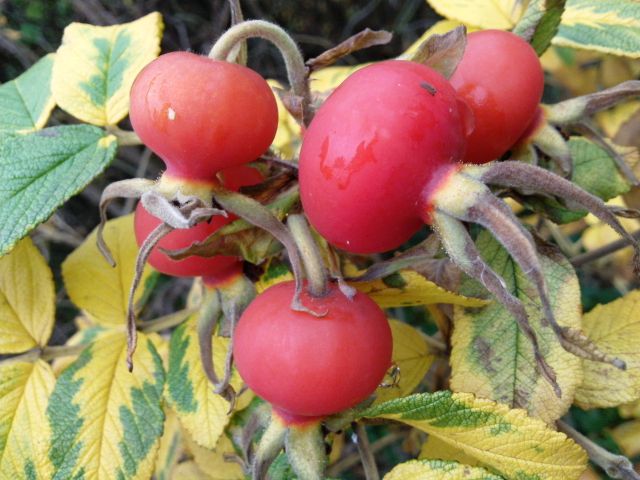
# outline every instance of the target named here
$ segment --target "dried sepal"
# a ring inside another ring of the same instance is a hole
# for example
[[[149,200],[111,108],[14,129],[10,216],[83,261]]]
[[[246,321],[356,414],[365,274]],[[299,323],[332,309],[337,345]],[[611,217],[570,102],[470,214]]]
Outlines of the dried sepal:
[[[496,162],[482,167],[481,180],[489,184],[520,189],[532,190],[543,193],[556,196],[566,201],[574,202],[587,210],[614,229],[618,234],[629,242],[635,248],[634,263],[635,274],[640,274],[640,246],[633,236],[627,232],[621,224],[612,210],[599,198],[589,193],[567,180],[541,168],[519,162],[507,161],[505,162]]]
[[[205,220],[215,215],[220,215],[227,218],[227,213],[223,210],[206,206],[198,197],[177,195],[175,202],[152,190],[142,194],[141,198],[141,202],[146,211],[166,224],[176,229],[188,229]]]
[[[419,45],[415,51],[402,57],[403,60],[409,60],[429,66],[440,73],[447,78],[451,77],[455,71],[464,54],[466,46],[466,26],[460,26],[442,35],[436,34],[432,35]]]
[[[162,223],[155,228],[144,241],[141,246],[136,260],[134,277],[130,289],[128,298],[127,319],[127,356],[126,360],[129,371],[133,371],[133,363],[132,358],[136,348],[137,340],[137,334],[134,303],[134,297],[141,280],[145,265],[153,249],[162,238],[174,230],[171,226]]]
[[[565,139],[559,131],[548,123],[544,122],[536,131],[531,139],[532,143],[554,161],[564,176],[570,177],[573,169],[573,164],[571,151]]]
[[[107,219],[107,206],[114,200],[118,198],[139,198],[146,192],[150,191],[155,185],[155,181],[139,178],[134,178],[120,181],[109,184],[104,190],[101,196],[99,204],[100,222],[97,231],[97,245],[100,252],[113,268],[116,264],[110,251],[104,240],[103,232]]]
[[[371,266],[363,273],[355,277],[347,277],[351,281],[370,281],[382,278],[392,274],[402,269],[415,267],[426,261],[433,259],[438,252],[440,245],[439,238],[435,235],[430,235],[427,239],[390,259],[378,262]]]
[[[545,107],[548,121],[553,124],[561,126],[575,124],[599,111],[609,108],[628,98],[640,95],[640,80],[629,80],[607,89],[586,95],[574,98],[549,106]]]
[[[341,58],[354,52],[373,46],[386,44],[390,42],[392,38],[392,33],[384,30],[375,31],[368,28],[348,38],[342,42],[314,58],[307,60],[306,64],[311,71],[317,70],[331,65]]]
[[[559,399],[563,395],[557,382],[555,373],[550,365],[546,361],[541,353],[536,335],[529,321],[525,308],[521,301],[509,292],[503,280],[482,258],[476,246],[462,222],[441,211],[436,211],[433,216],[433,222],[435,229],[452,261],[471,277],[478,281],[497,298],[514,317],[521,330],[531,343],[538,370],[543,377],[547,380],[554,390]]]
[[[561,331],[560,339],[565,350],[581,358],[598,362],[607,363],[621,370],[626,370],[626,363],[622,360],[618,358],[601,351],[595,343],[589,339],[585,333],[577,329],[562,326]]]

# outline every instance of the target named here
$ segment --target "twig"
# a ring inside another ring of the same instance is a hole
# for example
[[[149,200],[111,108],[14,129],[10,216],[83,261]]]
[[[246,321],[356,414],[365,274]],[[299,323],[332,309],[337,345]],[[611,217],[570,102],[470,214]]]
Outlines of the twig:
[[[136,322],[139,329],[147,333],[152,332],[157,332],[171,328],[180,324],[187,319],[190,315],[194,314],[199,310],[196,308],[188,308],[166,315],[162,316],[152,320],[142,322],[140,321]]]
[[[596,249],[576,256],[570,259],[571,264],[575,267],[579,267],[585,264],[599,259],[615,252],[621,249],[631,245],[630,239],[622,238],[602,247]],[[640,230],[638,230],[630,235],[636,240],[640,240]]]
[[[337,478],[343,472],[349,469],[355,465],[360,461],[360,457],[359,453],[354,453],[343,458],[329,467],[327,471],[327,477]],[[373,454],[383,449],[404,437],[406,433],[401,431],[389,434],[372,443],[370,449]]]
[[[380,477],[375,460],[367,434],[365,426],[361,423],[357,423],[355,426],[355,433],[357,440],[357,445],[364,471],[366,480],[379,480]]]
[[[558,429],[571,438],[586,451],[591,461],[602,468],[610,478],[621,480],[640,480],[640,474],[635,472],[632,464],[629,459],[623,456],[614,454],[601,447],[564,422],[560,420],[557,423]]]

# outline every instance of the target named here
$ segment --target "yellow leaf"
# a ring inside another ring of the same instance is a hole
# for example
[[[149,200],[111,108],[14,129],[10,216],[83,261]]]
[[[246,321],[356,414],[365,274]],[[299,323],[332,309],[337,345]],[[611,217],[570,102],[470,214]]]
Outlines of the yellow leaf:
[[[520,18],[526,9],[527,3],[519,0],[427,0],[434,10],[441,15],[446,18],[458,21],[462,23],[487,29],[491,28],[507,30],[513,28]]]
[[[151,477],[164,423],[164,415],[161,402],[164,383],[164,371],[161,360],[152,342],[143,333],[139,333],[137,348],[133,358],[134,366],[133,372],[128,371],[126,363],[126,333],[111,328],[109,333],[100,337],[84,350],[77,360],[61,374],[52,393],[47,411],[52,437],[48,456],[54,467],[55,478],[78,478],[80,472],[84,472],[85,478],[110,480],[116,478],[138,479],[145,480]]]
[[[18,243],[11,252],[0,259],[0,353],[6,354],[22,352],[37,346],[45,347],[51,334],[55,318],[55,293],[52,273],[43,257],[28,237]]]
[[[640,454],[640,420],[632,420],[634,421],[625,422],[611,430],[611,435],[621,449],[623,454],[628,457],[634,457]]]
[[[314,71],[310,76],[310,87],[313,92],[330,92],[336,88],[349,76],[356,71],[370,64],[359,64],[361,65],[349,66],[331,66]]]
[[[209,448],[214,448],[230,418],[229,413],[229,402],[221,396],[214,393],[213,388],[206,376],[201,364],[197,330],[198,315],[194,315],[173,332],[170,343],[166,398],[170,407],[176,412],[182,425],[199,445]],[[213,343],[214,364],[218,377],[222,379],[223,367],[229,339],[214,336]],[[242,382],[238,374],[234,371],[231,383],[237,393],[240,389]]]
[[[278,126],[277,131],[272,143],[272,147],[285,159],[291,159],[295,157],[300,146],[301,142],[301,130],[300,126],[293,117],[287,110],[282,102],[278,93],[274,90],[274,95],[276,100],[278,111]],[[269,85],[275,90],[283,88],[281,84],[274,80],[268,80]]]
[[[422,447],[419,455],[419,459],[445,460],[454,461],[471,466],[476,466],[479,464],[478,460],[466,454],[461,450],[451,446],[433,435],[429,435]]]
[[[396,465],[389,473],[384,476],[383,480],[502,480],[501,478],[482,468],[472,467],[451,461],[433,460],[413,460]]]
[[[127,115],[129,107],[129,92],[134,79],[143,67],[159,55],[163,25],[161,15],[155,12],[130,23],[103,27],[77,23],[73,23],[65,28],[62,43],[57,52],[53,69],[52,90],[55,101],[65,111],[82,121],[100,126],[116,124]]]
[[[446,290],[431,282],[415,271],[407,270],[402,270],[386,278],[364,282],[349,282],[349,284],[362,292],[367,294],[382,308],[428,305],[438,303],[443,303],[475,307],[486,306],[489,302],[482,299],[466,297]]]
[[[96,242],[96,229],[91,233],[80,246],[67,257],[62,266],[63,279],[68,293],[73,303],[85,311],[95,323],[108,326],[124,325],[126,318],[129,290],[135,273],[135,261],[138,251],[133,228],[133,215],[127,215],[107,222],[104,231],[104,238],[111,251],[116,262],[116,267],[112,268],[99,252]],[[151,268],[147,266],[142,277],[142,286],[151,272]],[[143,295],[143,288],[139,288],[135,297],[136,303]]]
[[[110,330],[99,326],[88,326],[78,330],[75,334],[70,337],[65,344],[66,346],[83,345],[88,345],[102,336],[110,334]],[[75,355],[66,355],[54,359],[52,363],[52,370],[57,378],[63,371],[77,359],[81,352],[77,354]]]
[[[600,71],[599,66],[602,55],[592,51],[586,51],[562,48],[550,47],[542,56],[540,60],[544,69],[553,74],[553,81],[559,83],[568,90],[573,96],[584,95],[596,91],[599,87]]]
[[[229,462],[224,459],[225,454],[235,454],[232,442],[226,435],[222,434],[219,439],[214,449],[205,448],[199,445],[187,434],[185,435],[186,448],[193,456],[195,462],[201,471],[206,472],[207,478],[214,480],[242,480],[245,478],[241,466],[235,462]]]
[[[525,411],[508,407],[491,401],[477,398],[470,394],[443,391],[430,394],[416,394],[369,408],[361,414],[370,418],[386,418],[404,423],[436,437],[452,447],[462,450],[465,454],[478,460],[480,464],[507,478],[535,478],[539,480],[577,480],[586,468],[587,456],[581,448],[563,434],[553,430],[540,420],[527,416]]]
[[[195,461],[189,460],[190,461],[182,462],[177,465],[170,479],[171,480],[210,480],[210,477],[199,468]]]
[[[636,418],[640,419],[640,401],[637,401],[620,406],[619,409],[620,413],[623,418]]]
[[[161,438],[157,457],[155,461],[154,478],[157,480],[172,480],[174,471],[178,462],[183,455],[184,443],[182,432],[177,415],[171,409],[165,408],[165,418],[164,430]]]
[[[640,352],[638,348],[640,341],[640,290],[635,290],[621,298],[607,304],[597,306],[583,317],[584,331],[599,347],[602,351],[626,361],[627,369],[622,371],[608,364],[584,360],[584,381],[575,394],[576,403],[583,408],[599,408],[616,406],[640,399]]]
[[[582,364],[580,359],[564,350],[552,329],[542,325],[542,308],[536,288],[503,248],[484,231],[478,238],[477,244],[484,258],[489,259],[491,267],[504,279],[506,288],[523,303],[538,341],[543,356],[556,373],[557,382],[562,391],[562,398],[557,398],[550,384],[537,370],[531,342],[522,332],[513,316],[502,304],[495,302],[483,309],[475,310],[455,309],[451,361],[452,371],[451,390],[471,393],[517,408],[526,409],[530,415],[552,423],[563,415],[573,402],[574,394],[582,379]],[[569,262],[562,255],[540,255],[541,268],[549,289],[551,306],[559,325],[581,329],[581,301],[578,279]],[[460,288],[462,292],[471,295],[477,294],[484,289],[476,283],[467,279]]]
[[[595,116],[596,120],[603,129],[605,134],[610,138],[615,137],[621,127],[637,113],[640,109],[640,101],[635,100],[619,104],[609,109],[599,112]]]
[[[430,353],[429,348],[421,332],[407,324],[396,320],[389,320],[393,337],[393,353],[392,358],[393,362],[399,369],[399,384],[394,387],[379,387],[376,392],[376,403],[382,402],[407,395],[413,392],[427,373],[435,357]]]
[[[34,363],[19,362],[0,365],[0,478],[9,479],[33,478],[46,480],[50,479],[52,470],[48,460],[48,450],[50,446],[50,432],[45,414],[48,400],[55,383],[55,378],[49,365],[39,359]]]

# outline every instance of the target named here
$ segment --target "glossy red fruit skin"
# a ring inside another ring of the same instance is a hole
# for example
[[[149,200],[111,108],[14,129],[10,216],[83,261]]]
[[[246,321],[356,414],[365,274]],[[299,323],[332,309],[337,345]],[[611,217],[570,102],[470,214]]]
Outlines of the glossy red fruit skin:
[[[131,90],[130,118],[134,129],[144,143],[163,159],[167,167],[166,174],[172,177],[202,181],[213,180],[217,172],[225,168],[254,161],[268,148],[274,138],[278,123],[277,106],[271,89],[261,76],[247,67],[227,62],[213,60],[206,57],[187,52],[173,52],[162,55],[145,67],[136,78]]]
[[[328,311],[325,316],[317,317],[307,313],[293,311],[290,307],[294,292],[294,282],[284,282],[272,286],[256,297],[240,318],[234,337],[233,353],[237,368],[244,381],[256,394],[271,404],[283,417],[292,418],[300,424],[300,417],[319,417],[333,414],[358,404],[374,392],[391,364],[392,340],[390,327],[383,311],[366,295],[358,292],[352,301],[343,295],[335,285],[331,285],[328,295],[320,298],[311,297],[306,291],[302,296],[303,304],[314,311]]]
[[[200,223],[189,229],[178,229],[174,230],[164,237],[154,248],[147,262],[155,269],[162,273],[173,276],[184,277],[206,276],[212,279],[219,278],[224,278],[238,270],[239,258],[232,256],[220,256],[206,257],[192,256],[179,260],[173,260],[159,249],[174,250],[188,247],[196,241],[202,241],[219,229],[237,218],[231,215],[227,217],[221,216],[213,216],[210,221]],[[242,165],[227,169],[220,173],[224,186],[232,190],[237,190],[243,186],[258,184],[262,181],[262,176],[258,170],[249,166]],[[140,246],[151,232],[160,224],[160,220],[146,211],[141,202],[137,205],[134,217],[134,228],[137,242]]]
[[[349,252],[366,254],[392,250],[410,238],[423,224],[421,213],[424,207],[420,201],[422,189],[434,178],[441,167],[457,163],[464,153],[468,121],[453,88],[443,76],[426,66],[411,62],[394,60],[382,62],[363,68],[349,77],[333,92],[319,109],[304,136],[299,162],[299,178],[302,203],[310,223],[332,244]]]
[[[462,59],[450,80],[452,85],[473,111],[475,119],[475,128],[469,137],[464,163],[482,164],[498,159],[508,151],[520,137],[533,119],[542,96],[544,84],[544,74],[539,60],[533,48],[519,36],[509,32],[498,30],[486,30],[470,33],[467,37],[467,45]]]

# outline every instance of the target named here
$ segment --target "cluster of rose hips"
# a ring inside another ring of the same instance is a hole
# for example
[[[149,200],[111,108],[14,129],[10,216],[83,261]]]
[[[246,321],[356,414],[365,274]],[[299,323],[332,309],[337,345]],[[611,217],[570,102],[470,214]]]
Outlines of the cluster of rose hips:
[[[469,275],[481,281],[509,309],[535,345],[536,340],[521,302],[506,290],[500,277],[482,260],[463,222],[475,222],[490,230],[536,283],[545,315],[564,343],[570,342],[553,317],[533,238],[502,200],[493,195],[486,184],[517,188],[533,187],[542,193],[571,199],[596,212],[623,235],[616,218],[608,214],[601,201],[546,170],[513,161],[499,161],[536,120],[544,79],[539,60],[530,45],[512,33],[491,30],[468,34],[465,53],[449,79],[424,64],[401,60],[384,61],[362,68],[345,80],[320,106],[305,129],[298,163],[300,196],[303,210],[311,225],[333,246],[350,253],[367,254],[387,252],[401,246],[425,224],[432,226],[452,260]],[[275,285],[259,295],[243,313],[233,337],[234,362],[247,385],[272,405],[287,423],[303,423],[333,414],[360,403],[373,393],[391,365],[392,341],[389,325],[382,310],[363,293],[348,294],[331,282],[321,292],[297,291],[293,281]],[[259,158],[271,144],[279,122],[273,92],[262,77],[244,66],[180,51],[160,56],[138,75],[131,92],[131,122],[140,139],[164,161],[167,168],[154,188],[178,205],[185,198],[201,201],[189,213],[211,205],[216,190],[235,190],[264,181],[262,173],[247,164]],[[147,260],[163,274],[202,277],[212,285],[241,269],[241,259],[227,256],[170,258],[164,250],[176,250],[204,240],[236,217],[219,215],[156,235],[167,221],[146,210],[141,201],[135,213],[136,237],[141,244],[152,235],[158,241]],[[553,383],[555,374],[538,354],[540,371]],[[290,308],[295,295],[303,308]]]

